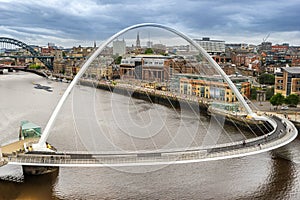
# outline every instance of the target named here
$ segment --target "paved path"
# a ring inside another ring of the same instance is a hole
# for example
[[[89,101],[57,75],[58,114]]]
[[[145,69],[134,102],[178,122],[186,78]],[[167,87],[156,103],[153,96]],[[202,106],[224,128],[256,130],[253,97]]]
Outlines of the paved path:
[[[292,121],[293,122],[299,122],[300,124],[300,107],[292,108],[294,107],[289,107],[289,109],[287,110],[280,110],[281,106],[278,106],[278,109],[276,110],[273,109],[277,107],[271,105],[269,101],[260,102],[256,101],[251,101],[250,107],[255,111],[260,114],[264,114],[265,113],[268,115],[274,115],[280,117],[286,118]]]
[[[94,154],[58,153],[49,154],[43,153],[38,154],[33,152],[28,154],[20,154],[9,156],[3,158],[10,164],[21,165],[44,166],[82,167],[125,166],[153,165],[160,164],[188,163],[223,159],[251,155],[275,149],[292,141],[297,136],[297,132],[292,123],[273,117],[277,124],[277,129],[265,135],[249,139],[244,142],[240,141],[226,144],[221,144],[209,147],[202,147],[190,149],[171,150],[167,151],[144,152],[122,153],[108,154],[110,153]]]
[[[12,154],[13,152],[18,153],[16,152],[24,151],[24,143],[28,143],[28,144],[37,142],[40,139],[38,138],[25,138],[27,139],[23,140],[16,141],[12,143],[5,145],[0,148],[0,150],[2,153],[3,154]]]

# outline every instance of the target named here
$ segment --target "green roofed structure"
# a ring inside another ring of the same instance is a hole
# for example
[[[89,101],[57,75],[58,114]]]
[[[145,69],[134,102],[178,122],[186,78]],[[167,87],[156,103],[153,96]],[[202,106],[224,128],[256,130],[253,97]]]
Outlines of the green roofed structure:
[[[27,121],[21,121],[19,136],[19,139],[22,140],[26,138],[39,138],[41,135],[41,127],[31,122]]]

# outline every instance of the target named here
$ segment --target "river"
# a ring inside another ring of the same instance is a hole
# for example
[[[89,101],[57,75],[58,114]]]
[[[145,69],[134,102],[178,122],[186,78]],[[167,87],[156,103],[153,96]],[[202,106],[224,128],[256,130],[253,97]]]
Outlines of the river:
[[[112,168],[107,167],[97,168],[73,168],[63,167],[56,173],[40,176],[23,176],[21,167],[8,165],[0,168],[0,199],[300,199],[300,163],[296,160],[288,160],[278,157],[278,152],[288,152],[296,157],[300,148],[300,142],[298,137],[294,142],[279,150],[246,157],[198,163],[157,166],[124,167]],[[215,136],[219,137],[218,141],[209,139],[205,133],[215,134],[220,131],[217,127],[213,128],[214,122],[203,116],[198,116],[183,111],[179,113],[175,110],[166,107],[104,91],[78,86],[68,99],[51,130],[48,141],[61,151],[125,151],[181,148],[221,142],[229,142],[230,138],[239,139],[243,137],[235,128],[225,125],[220,134]],[[27,120],[45,127],[52,111],[68,85],[64,83],[51,81],[33,74],[22,72],[0,75],[0,91],[1,95],[0,114],[0,145],[17,139],[20,121]],[[34,88],[34,83],[53,87],[53,92]],[[251,133],[244,132],[245,136],[250,137]]]

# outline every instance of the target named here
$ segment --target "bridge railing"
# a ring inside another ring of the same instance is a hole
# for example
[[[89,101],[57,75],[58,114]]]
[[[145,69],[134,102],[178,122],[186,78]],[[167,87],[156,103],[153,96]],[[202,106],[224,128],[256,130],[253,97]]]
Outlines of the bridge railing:
[[[233,146],[220,147],[220,146],[210,149],[191,149],[180,151],[149,152],[125,154],[88,154],[88,156],[77,154],[68,154],[64,153],[47,155],[43,154],[30,154],[12,155],[7,158],[7,162],[11,163],[23,165],[61,166],[77,166],[92,165],[96,166],[131,165],[149,165],[155,163],[161,163],[165,164],[172,163],[196,162],[193,160],[215,160],[223,158],[237,157],[243,155],[250,155],[260,151],[261,152],[270,150],[288,143],[294,139],[297,135],[297,130],[293,124],[286,119],[282,119],[278,118],[277,121],[282,123],[275,133],[267,136],[261,136],[259,140],[254,140],[246,145],[239,143]]]
[[[266,150],[275,146],[280,145],[286,141],[288,137],[279,137],[279,138],[270,142],[258,145],[249,146],[249,147],[216,152],[211,153],[203,151],[197,151],[174,153],[166,153],[159,156],[128,156],[124,157],[122,156],[104,157],[100,157],[87,159],[72,159],[69,157],[63,157],[59,156],[49,157],[41,158],[43,157],[36,157],[31,155],[11,157],[9,158],[9,162],[13,162],[23,164],[51,166],[64,166],[70,165],[75,166],[94,165],[98,166],[121,165],[143,164],[158,163],[169,163],[184,162],[192,160],[206,160],[221,158],[232,157],[236,157],[236,155],[253,153],[254,152]]]

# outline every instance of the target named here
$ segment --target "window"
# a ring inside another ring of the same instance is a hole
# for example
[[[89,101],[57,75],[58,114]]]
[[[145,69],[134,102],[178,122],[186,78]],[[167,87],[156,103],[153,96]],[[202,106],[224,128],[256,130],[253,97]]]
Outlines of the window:
[[[282,90],[284,88],[281,86],[277,86],[278,91],[279,90]]]

